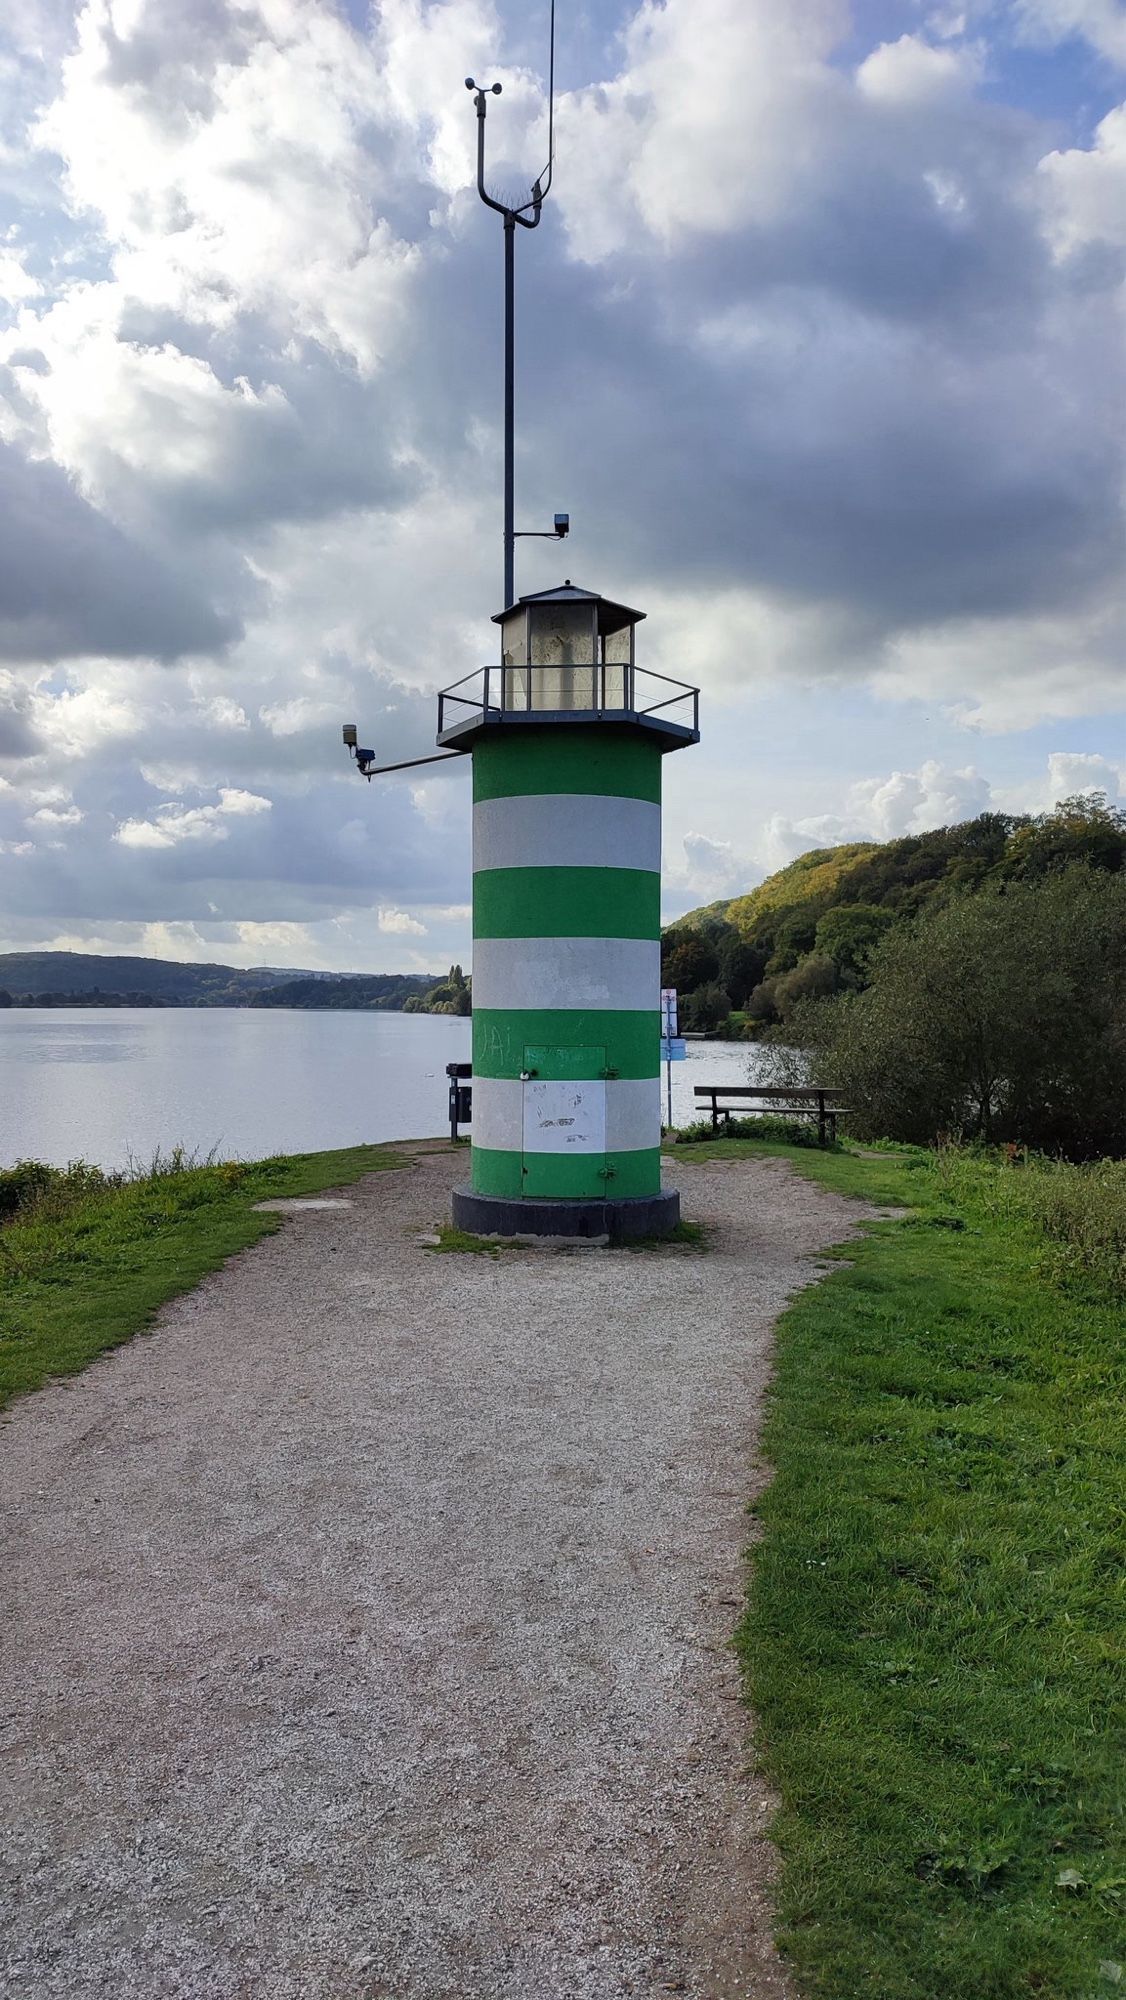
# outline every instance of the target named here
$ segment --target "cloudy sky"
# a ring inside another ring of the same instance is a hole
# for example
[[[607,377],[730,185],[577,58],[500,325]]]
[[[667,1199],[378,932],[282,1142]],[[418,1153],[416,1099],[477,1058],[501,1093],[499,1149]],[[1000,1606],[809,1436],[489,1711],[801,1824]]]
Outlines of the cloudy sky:
[[[0,950],[37,945],[347,969],[439,967],[468,954],[468,780],[462,763],[364,786],[343,759],[339,724],[354,717],[388,761],[432,749],[436,690],[491,657],[500,589],[500,229],[471,187],[475,122],[465,74],[504,81],[488,123],[497,183],[516,188],[544,163],[545,0],[18,0],[0,54]],[[1126,6],[1104,0],[559,0],[556,186],[538,234],[519,238],[518,514],[530,526],[570,509],[571,542],[520,544],[519,589],[574,579],[648,610],[638,657],[703,687],[703,744],[667,763],[667,912],[738,889],[813,844],[922,829],[994,806],[1036,810],[1080,788],[1125,797]]]

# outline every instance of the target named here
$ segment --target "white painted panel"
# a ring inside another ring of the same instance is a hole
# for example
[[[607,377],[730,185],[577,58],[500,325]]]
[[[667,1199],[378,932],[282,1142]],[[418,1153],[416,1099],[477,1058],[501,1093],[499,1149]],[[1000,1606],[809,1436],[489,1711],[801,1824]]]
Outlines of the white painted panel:
[[[529,1079],[523,1083],[523,1150],[525,1154],[604,1154],[606,1150],[606,1082],[602,1080],[560,1081]]]
[[[646,1079],[611,1079],[604,1082],[606,1151],[612,1153],[647,1149],[659,1145],[661,1117],[660,1078]],[[503,1151],[544,1150],[537,1142],[529,1143],[524,1128],[524,1084],[517,1078],[473,1078],[472,1137],[474,1145]],[[545,1087],[561,1091],[571,1090],[572,1084],[554,1083]]]
[[[622,867],[659,872],[661,863],[661,807],[656,803],[638,799],[598,795],[550,794],[507,797],[479,801],[473,808],[473,866],[475,871],[516,867]]]
[[[473,1144],[484,1148],[517,1152],[523,1148],[523,1083],[517,1078],[487,1078],[474,1076],[472,1080],[472,1109],[471,1132]]]
[[[607,1086],[607,1151],[611,1154],[659,1147],[661,1131],[661,1081],[658,1076],[651,1079],[612,1079]]]
[[[476,939],[473,948],[473,995],[475,1008],[586,1010],[652,1010],[656,1015],[660,985],[660,945],[658,939],[546,938],[542,939]]]

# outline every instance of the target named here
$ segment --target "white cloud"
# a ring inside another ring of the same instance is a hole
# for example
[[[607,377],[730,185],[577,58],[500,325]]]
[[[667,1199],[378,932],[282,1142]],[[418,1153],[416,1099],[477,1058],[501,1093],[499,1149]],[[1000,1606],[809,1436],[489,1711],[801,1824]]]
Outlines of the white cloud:
[[[423,936],[427,934],[427,927],[406,911],[392,907],[379,907],[377,919],[379,930],[388,935],[400,935]]]
[[[130,21],[105,0],[90,0],[78,13],[76,46],[63,65],[62,89],[38,123],[38,143],[64,161],[64,184],[74,210],[95,215],[114,247],[114,276],[124,295],[222,329],[246,310],[264,312],[287,331],[322,343],[370,370],[397,336],[415,251],[372,209],[386,179],[364,141],[364,127],[382,120],[382,80],[372,45],[333,11],[294,0],[257,0],[201,18],[197,9],[138,7]]]
[[[1126,11],[1119,0],[1016,0],[1015,14],[1027,37],[1034,41],[1053,43],[1078,35],[1084,38],[1101,54],[1114,63],[1126,67]]]
[[[1056,250],[1063,256],[1095,242],[1126,249],[1126,103],[1113,108],[1098,125],[1092,147],[1049,152],[1040,163],[1048,225]]]
[[[43,289],[42,283],[27,271],[21,253],[13,248],[0,248],[0,300],[10,305],[39,296]]]
[[[189,808],[179,802],[167,802],[159,808],[154,820],[130,819],[119,825],[113,838],[127,848],[166,849],[187,842],[215,842],[227,840],[230,832],[229,820],[256,816],[272,809],[272,800],[248,792],[232,788],[222,788],[218,804]]]
[[[30,816],[27,823],[32,826],[41,826],[54,829],[75,826],[82,823],[85,816],[77,806],[72,805],[63,807],[45,806],[40,808]]]
[[[1122,661],[1126,654],[1126,595],[1111,594],[1091,606],[1078,605],[1064,613],[955,620],[889,639],[871,679],[875,692],[897,699],[924,700],[937,706],[966,727],[1004,734],[1046,720],[1112,712],[1122,707],[1124,695]]]
[[[936,48],[913,34],[904,34],[895,43],[883,43],[863,60],[856,73],[858,87],[864,95],[879,103],[911,108],[933,103],[937,99],[966,91],[976,78],[979,66],[974,52],[964,49]]]
[[[1097,792],[1105,793],[1109,804],[1126,804],[1126,763],[1115,764],[1100,754],[1057,752],[1050,755],[1048,761],[1048,780],[1042,804],[1049,809],[1062,798]]]
[[[627,247],[639,223],[664,244],[699,234],[726,233],[747,222],[776,219],[796,202],[831,150],[832,107],[844,87],[825,61],[848,26],[844,0],[805,0],[801,7],[781,7],[764,0],[664,0],[643,0],[624,33],[624,69],[614,81],[564,98],[558,107],[559,149],[567,148],[568,171],[559,188],[574,255],[599,260]]]
[[[1050,810],[1062,797],[1103,790],[1112,804],[1126,797],[1126,765],[1117,765],[1098,753],[1054,752],[1036,775],[1021,785],[993,786],[972,766],[954,770],[930,759],[916,769],[863,778],[842,789],[839,811],[797,818],[774,814],[762,830],[761,845],[771,870],[780,868],[811,849],[858,841],[885,841],[967,821],[987,812],[1037,813]]]
[[[991,789],[984,777],[972,767],[951,771],[930,760],[913,772],[894,771],[887,778],[862,780],[850,789],[848,816],[880,839],[888,839],[974,818],[991,807]]]

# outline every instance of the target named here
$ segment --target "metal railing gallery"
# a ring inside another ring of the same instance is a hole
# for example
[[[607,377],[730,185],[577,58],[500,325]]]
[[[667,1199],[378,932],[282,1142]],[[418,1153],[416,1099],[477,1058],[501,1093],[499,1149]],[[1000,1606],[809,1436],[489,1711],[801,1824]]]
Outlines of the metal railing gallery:
[[[599,662],[567,666],[510,665],[481,667],[438,694],[438,733],[474,719],[503,721],[508,716],[582,714],[617,719],[660,715],[682,728],[698,734],[698,687],[629,663]]]

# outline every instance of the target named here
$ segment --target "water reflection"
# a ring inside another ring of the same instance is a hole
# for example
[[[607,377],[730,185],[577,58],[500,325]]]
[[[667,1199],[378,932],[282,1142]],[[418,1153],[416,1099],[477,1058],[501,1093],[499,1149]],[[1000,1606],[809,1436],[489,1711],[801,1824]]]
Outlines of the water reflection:
[[[144,1037],[129,1024],[90,1010],[82,1010],[84,1018],[80,1021],[61,1010],[19,1010],[4,1010],[4,1026],[22,1016],[28,1025],[18,1035],[20,1060],[32,1063],[106,1063],[123,1061],[143,1056]],[[10,1044],[0,1044],[0,1060],[9,1053]]]

